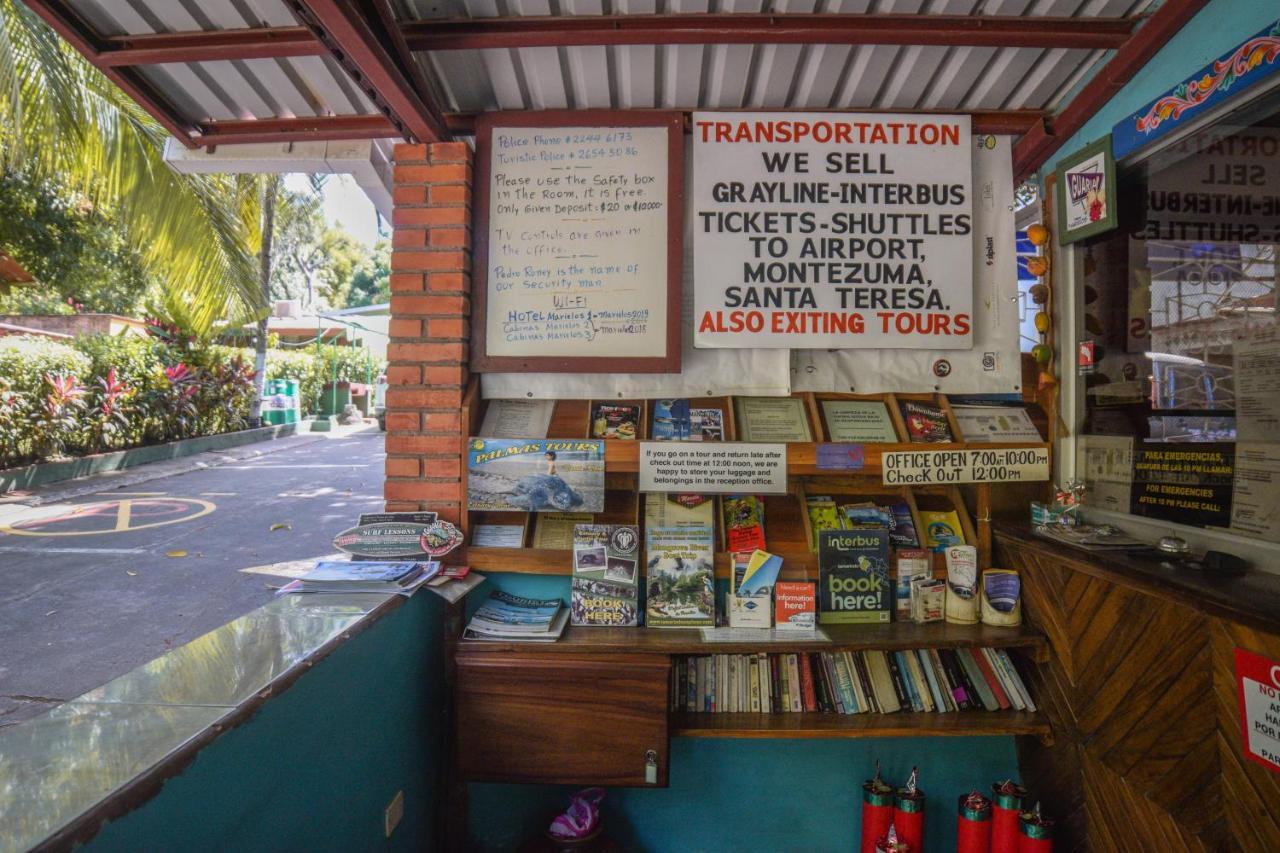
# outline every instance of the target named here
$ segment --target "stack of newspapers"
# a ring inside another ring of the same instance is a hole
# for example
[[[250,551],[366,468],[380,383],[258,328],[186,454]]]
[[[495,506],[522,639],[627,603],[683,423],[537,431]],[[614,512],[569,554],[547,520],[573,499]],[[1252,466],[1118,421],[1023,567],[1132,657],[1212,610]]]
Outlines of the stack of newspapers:
[[[562,635],[570,612],[560,599],[539,600],[517,596],[501,591],[494,591],[475,613],[465,629],[463,638],[496,641],[537,642],[555,642]]]

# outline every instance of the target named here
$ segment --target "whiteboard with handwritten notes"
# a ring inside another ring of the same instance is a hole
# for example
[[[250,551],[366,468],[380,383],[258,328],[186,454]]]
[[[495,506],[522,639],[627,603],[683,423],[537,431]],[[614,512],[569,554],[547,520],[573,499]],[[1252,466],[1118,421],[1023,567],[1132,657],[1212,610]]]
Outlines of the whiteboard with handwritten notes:
[[[682,157],[672,155],[672,121],[658,118],[666,123],[649,126],[584,123],[574,126],[492,126],[480,137],[476,240],[477,306],[476,331],[480,342],[472,365],[480,370],[557,370],[583,372],[618,370],[622,363],[654,372],[678,370],[679,305],[671,309],[679,284],[682,207]]]

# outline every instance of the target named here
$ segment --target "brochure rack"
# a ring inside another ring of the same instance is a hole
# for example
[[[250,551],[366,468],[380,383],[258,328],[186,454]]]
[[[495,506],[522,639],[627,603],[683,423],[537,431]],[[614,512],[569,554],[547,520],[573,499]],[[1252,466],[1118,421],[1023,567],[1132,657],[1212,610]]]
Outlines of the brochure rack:
[[[1047,717],[1037,712],[981,711],[842,715],[831,713],[687,713],[668,710],[669,680],[673,657],[692,654],[886,650],[938,648],[1005,648],[1031,663],[1045,660],[1049,651],[1043,635],[1031,627],[1002,628],[898,621],[882,625],[822,625],[823,636],[736,642],[709,641],[699,629],[570,628],[557,644],[530,644],[459,641],[455,646],[458,734],[458,771],[463,780],[652,786],[667,784],[667,746],[671,736],[729,738],[817,738],[990,735],[1030,735],[1047,744],[1052,736]],[[924,444],[908,442],[897,395],[802,394],[813,442],[788,443],[787,494],[765,495],[765,534],[770,552],[784,557],[783,580],[818,580],[818,559],[812,549],[806,495],[821,494],[851,499],[889,498],[906,500],[920,532],[920,509],[955,510],[967,541],[979,548],[981,566],[990,566],[990,485],[909,487],[882,484],[882,461],[886,453],[911,450],[1048,447],[1047,443]],[[832,471],[818,466],[818,448],[830,438],[821,402],[833,399],[884,401],[899,441],[864,445],[861,469]],[[652,434],[653,401],[625,400],[645,407],[639,439],[606,441],[606,512],[596,515],[596,522],[644,524],[643,497],[637,493],[638,445]],[[470,547],[465,558],[478,571],[568,576],[573,568],[571,550]],[[591,400],[557,400],[547,438],[587,438]],[[465,512],[462,523],[526,523],[525,545],[532,543],[537,514]],[[696,398],[695,405],[721,407],[727,442],[739,434],[732,397]],[[716,579],[729,579],[732,567],[717,506]],[[481,423],[485,404],[473,386],[464,411],[465,425]],[[944,409],[954,438],[962,436],[942,395],[907,395]],[[1035,667],[1025,666],[1021,671],[1034,697],[1037,686]],[[1043,411],[1028,409],[1043,435],[1046,427]],[[945,574],[941,553],[934,558],[934,575]],[[978,512],[970,515],[965,493]]]

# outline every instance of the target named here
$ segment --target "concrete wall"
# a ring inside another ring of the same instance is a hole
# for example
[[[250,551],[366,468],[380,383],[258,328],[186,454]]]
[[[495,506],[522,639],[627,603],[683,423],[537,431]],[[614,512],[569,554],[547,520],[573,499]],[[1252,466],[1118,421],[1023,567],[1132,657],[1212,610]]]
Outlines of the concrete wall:
[[[0,322],[77,337],[98,334],[117,334],[127,330],[128,334],[145,336],[145,322],[135,319],[113,314],[94,314],[54,315],[0,315]]]
[[[106,825],[85,848],[93,853],[180,850],[189,853],[224,851],[297,851],[345,853],[349,851],[418,851],[435,849],[443,727],[441,599],[424,591],[318,663],[285,692],[270,700],[246,723],[229,731],[202,750],[185,770],[167,781],[159,793],[136,810]],[[383,811],[399,789],[405,796],[405,817],[389,839],[384,835]]]

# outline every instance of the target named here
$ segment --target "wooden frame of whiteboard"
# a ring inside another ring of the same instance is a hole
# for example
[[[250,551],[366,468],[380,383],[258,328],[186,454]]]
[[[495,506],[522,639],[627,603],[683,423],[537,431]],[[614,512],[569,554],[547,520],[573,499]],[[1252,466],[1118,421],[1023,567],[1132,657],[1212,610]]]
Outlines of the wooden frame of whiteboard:
[[[683,248],[684,146],[683,113],[677,111],[635,112],[612,110],[552,110],[485,114],[477,118],[473,218],[471,349],[470,368],[476,372],[622,373],[679,373],[681,364]],[[667,313],[665,352],[660,355],[637,357],[579,356],[489,356],[486,349],[491,157],[492,130],[496,127],[526,128],[597,127],[611,128],[664,127],[668,130]]]

